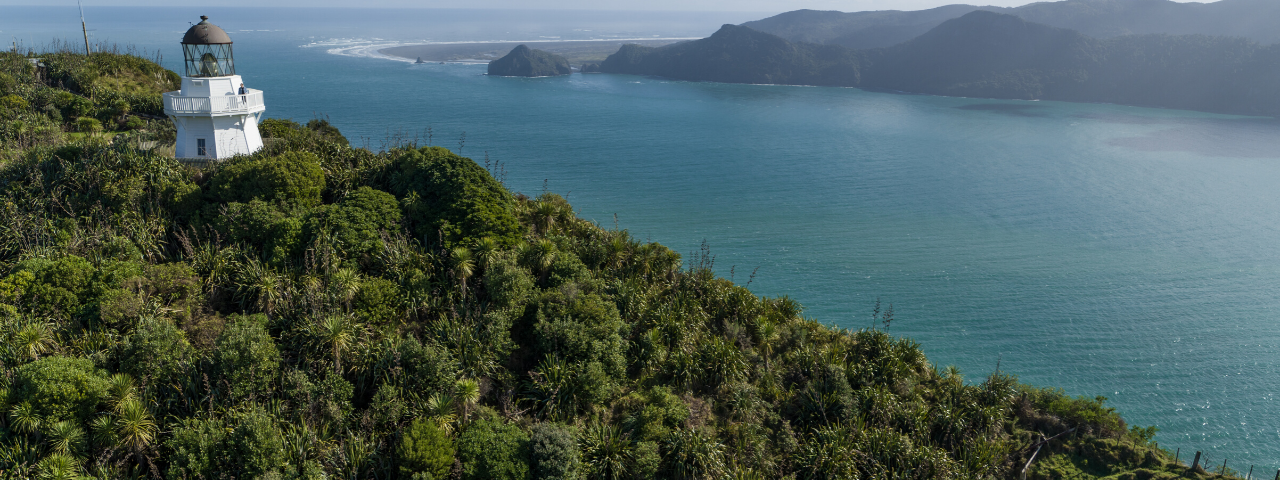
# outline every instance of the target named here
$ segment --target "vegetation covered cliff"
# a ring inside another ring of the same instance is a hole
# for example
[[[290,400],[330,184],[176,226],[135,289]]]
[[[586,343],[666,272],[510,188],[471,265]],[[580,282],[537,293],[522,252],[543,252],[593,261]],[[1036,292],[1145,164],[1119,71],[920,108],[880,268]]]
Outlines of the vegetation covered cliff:
[[[1101,40],[1074,31],[1033,23],[1011,15],[976,11],[949,21],[909,41],[887,48],[854,50],[835,45],[797,43],[744,27],[727,25],[709,38],[658,48],[626,47],[600,65],[603,72],[654,75],[686,80],[749,83],[844,86],[941,95],[1015,99],[1037,99],[1112,103],[1255,115],[1280,115],[1280,92],[1268,86],[1280,83],[1280,45],[1262,46],[1246,39],[1202,36],[1137,35]]]
[[[517,46],[506,55],[499,59],[492,61],[488,64],[488,75],[507,76],[540,77],[564,75],[568,75],[572,72],[569,63],[565,57],[549,52],[530,48],[522,44]]]
[[[966,380],[956,369],[931,365],[916,343],[891,336],[892,308],[872,313],[884,329],[842,330],[811,320],[791,298],[762,298],[712,272],[714,258],[705,249],[685,258],[666,248],[577,217],[566,200],[549,192],[534,198],[511,192],[490,171],[443,148],[408,144],[377,152],[352,148],[331,125],[268,119],[263,125],[266,149],[201,169],[181,164],[157,148],[95,136],[24,148],[0,172],[0,478],[247,478],[512,479],[1017,478],[1033,456],[1027,478],[1208,478],[1175,463],[1152,440],[1155,429],[1130,427],[1101,398],[1072,398],[1055,389],[1027,386],[999,370]]]
[[[1265,45],[1280,42],[1280,33],[1272,26],[1280,22],[1280,3],[1267,0],[1221,0],[1213,2],[1177,2],[1169,0],[1066,0],[1036,2],[1012,8],[956,4],[916,11],[897,11],[891,10],[852,12],[797,10],[742,24],[752,29],[777,35],[792,41],[839,45],[857,49],[888,47],[912,39],[945,22],[979,10],[1014,15],[1030,22],[1074,30],[1095,38],[1111,38],[1120,36],[1152,34],[1225,36],[1246,38]]]

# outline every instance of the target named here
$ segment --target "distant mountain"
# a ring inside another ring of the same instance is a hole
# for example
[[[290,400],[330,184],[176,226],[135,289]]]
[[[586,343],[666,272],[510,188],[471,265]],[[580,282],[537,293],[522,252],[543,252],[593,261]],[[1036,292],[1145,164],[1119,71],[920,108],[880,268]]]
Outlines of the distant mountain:
[[[1067,0],[1056,2],[1040,2],[1012,8],[953,5],[918,11],[869,11],[848,13],[833,11],[798,10],[743,24],[748,27],[793,41],[840,45],[857,49],[888,47],[914,38],[949,20],[979,10],[1015,15],[1032,22],[1075,30],[1092,37],[1105,38],[1136,34],[1150,34],[1232,36],[1248,38],[1262,44],[1280,43],[1280,0],[1222,0],[1212,3],[1180,3],[1167,0]]]
[[[600,65],[603,72],[654,75],[686,80],[743,83],[772,83],[859,87],[941,95],[1015,99],[1038,99],[1113,103],[1230,113],[1280,115],[1280,45],[1262,46],[1247,39],[1196,35],[1134,35],[1100,40],[1075,31],[1029,22],[1016,16],[979,10],[946,22],[913,39],[888,48],[856,50],[838,46],[795,42],[740,26],[727,25],[709,38],[659,48],[625,47]]]
[[[653,75],[683,79],[732,83],[777,84],[795,84],[837,86],[849,85],[858,81],[858,52],[839,46],[795,43],[741,26],[725,25],[709,38],[654,48],[628,44],[601,63],[598,69],[603,72]]]
[[[571,68],[565,57],[541,50],[532,49],[522,44],[517,46],[504,57],[490,62],[488,66],[488,74],[498,76],[544,77],[549,76],[567,75],[571,74]]]

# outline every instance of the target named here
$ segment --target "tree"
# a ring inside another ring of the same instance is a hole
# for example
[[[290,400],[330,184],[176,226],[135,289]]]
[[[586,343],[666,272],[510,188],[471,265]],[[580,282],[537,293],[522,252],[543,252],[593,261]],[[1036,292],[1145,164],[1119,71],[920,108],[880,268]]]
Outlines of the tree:
[[[476,380],[467,378],[468,379],[459,379],[456,383],[456,395],[462,411],[462,417],[464,422],[468,420],[471,409],[480,401],[480,391],[479,384]]]
[[[158,427],[153,417],[144,404],[139,400],[130,398],[121,402],[115,409],[117,434],[122,447],[133,453],[140,466],[143,462],[143,452],[150,447],[155,440],[158,433]]]
[[[427,419],[421,418],[414,421],[402,436],[396,451],[399,459],[402,478],[407,478],[419,473],[429,474],[431,479],[445,480],[454,462],[454,445],[448,435],[433,422]]]
[[[458,246],[452,249],[450,253],[450,257],[451,269],[455,278],[458,283],[460,291],[464,299],[466,298],[467,285],[467,281],[473,274],[476,266],[470,250],[465,247]]]
[[[152,378],[168,382],[185,377],[192,367],[192,362],[195,355],[194,349],[187,340],[185,334],[166,318],[140,322],[138,326],[119,346],[118,354],[120,370],[140,379]]]
[[[357,323],[349,315],[327,315],[314,322],[313,333],[317,342],[322,345],[332,353],[334,372],[342,373],[341,359],[344,354],[359,341],[364,328],[362,324]]]

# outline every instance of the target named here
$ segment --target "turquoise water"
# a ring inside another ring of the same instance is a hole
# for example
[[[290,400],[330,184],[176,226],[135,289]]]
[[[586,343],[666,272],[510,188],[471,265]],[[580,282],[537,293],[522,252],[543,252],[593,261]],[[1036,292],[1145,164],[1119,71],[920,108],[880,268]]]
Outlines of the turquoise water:
[[[501,15],[471,11],[250,10],[208,13],[236,40],[237,70],[251,86],[267,91],[268,115],[304,120],[325,114],[355,143],[379,147],[393,131],[432,128],[434,144],[456,148],[464,131],[463,155],[505,162],[509,187],[531,194],[546,188],[566,195],[584,217],[628,229],[634,234],[691,253],[705,238],[721,273],[763,295],[796,297],[813,319],[847,328],[868,327],[875,298],[894,305],[897,320],[890,331],[918,340],[935,364],[955,364],[976,380],[997,367],[1033,384],[1059,386],[1074,395],[1105,395],[1134,424],[1159,426],[1158,440],[1169,449],[1205,450],[1214,464],[1280,466],[1280,417],[1274,397],[1280,388],[1277,286],[1280,282],[1280,121],[1108,105],[998,101],[879,93],[848,89],[691,83],[630,76],[590,75],[537,79],[489,78],[483,65],[415,65],[369,56],[368,45],[426,40],[520,40],[551,36],[703,36],[724,23],[759,18],[764,14],[636,14],[619,23],[608,14],[541,12]],[[97,9],[98,38],[162,51],[171,69],[187,19],[206,12],[171,9]],[[53,9],[1,9],[0,19],[24,17],[21,28],[0,22],[0,35],[55,36],[67,28]]]

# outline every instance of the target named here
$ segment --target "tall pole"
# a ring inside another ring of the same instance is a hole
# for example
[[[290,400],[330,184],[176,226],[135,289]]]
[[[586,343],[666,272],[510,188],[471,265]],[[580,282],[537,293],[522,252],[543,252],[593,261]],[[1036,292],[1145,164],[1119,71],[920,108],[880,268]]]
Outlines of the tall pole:
[[[82,22],[82,32],[84,36],[85,45],[86,51],[86,56],[90,55],[90,51],[89,42],[87,36],[87,29],[84,18],[82,5],[80,1],[78,0],[77,4],[78,4],[79,9]]]

